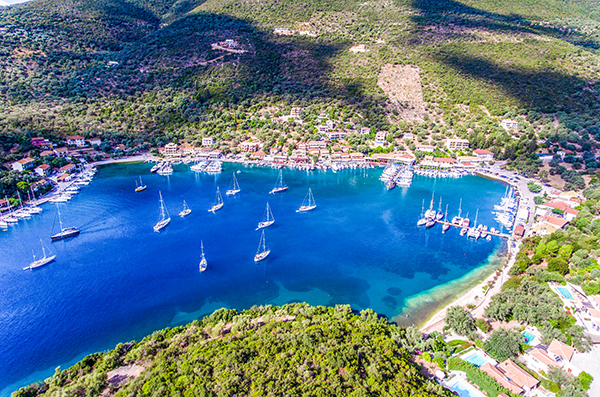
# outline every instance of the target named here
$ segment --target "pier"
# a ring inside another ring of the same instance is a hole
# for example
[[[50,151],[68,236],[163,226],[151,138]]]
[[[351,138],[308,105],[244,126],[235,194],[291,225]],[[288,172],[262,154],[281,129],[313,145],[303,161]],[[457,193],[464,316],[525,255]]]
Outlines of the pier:
[[[496,232],[492,232],[488,230],[487,233],[488,235],[495,236],[507,239],[511,238],[511,234],[502,233],[498,231]],[[435,220],[436,223],[443,224],[441,225],[447,224],[453,227],[455,227],[460,229],[464,228],[462,226],[449,222],[442,220]],[[468,231],[469,230],[477,229],[475,227],[467,227]]]

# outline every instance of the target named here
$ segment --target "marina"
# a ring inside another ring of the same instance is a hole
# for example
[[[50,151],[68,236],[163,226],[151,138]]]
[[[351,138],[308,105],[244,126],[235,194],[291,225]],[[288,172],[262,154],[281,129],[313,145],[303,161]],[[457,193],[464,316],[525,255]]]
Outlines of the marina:
[[[152,164],[113,164],[100,168],[92,181],[67,203],[59,203],[62,220],[81,229],[80,236],[50,244],[49,235],[57,213],[56,204],[43,204],[43,213],[20,221],[1,235],[0,254],[5,260],[0,263],[0,275],[9,287],[0,293],[0,314],[9,326],[0,329],[0,358],[8,369],[0,375],[2,388],[26,383],[28,375],[37,370],[36,379],[41,379],[83,355],[149,334],[154,330],[187,322],[221,307],[248,308],[256,304],[282,304],[293,301],[330,305],[346,302],[359,311],[368,307],[391,318],[401,313],[408,298],[465,276],[488,263],[490,257],[501,253],[505,244],[501,239],[468,241],[451,229],[445,234],[415,227],[424,201],[428,208],[435,190],[434,209],[439,209],[439,196],[443,196],[442,209],[457,209],[463,196],[461,209],[474,215],[479,207],[478,223],[496,225],[492,212],[505,192],[505,184],[473,176],[454,179],[414,178],[409,189],[386,190],[379,179],[383,169],[346,169],[333,172],[285,170],[225,164],[222,174],[195,173],[185,164],[175,164],[173,175],[164,176],[149,172]],[[230,186],[233,171],[243,190],[235,196],[223,196],[224,207],[214,215],[207,211],[214,203],[216,188]],[[32,261],[31,249],[41,258],[40,237],[51,247],[56,260],[29,273],[21,269]],[[166,213],[180,213],[184,199],[193,212],[187,218],[175,217],[158,234],[153,231],[161,205],[160,192]],[[264,233],[269,256],[258,263],[254,261],[262,230],[256,230],[258,222],[272,222]],[[296,213],[310,187],[319,207],[300,215]],[[288,189],[284,194],[268,194],[281,174]],[[410,313],[415,322],[435,308],[421,305],[418,313]],[[135,182],[141,174],[147,189],[142,193],[134,192]],[[200,271],[203,250],[206,254],[207,271]],[[467,198],[477,193],[477,203]]]

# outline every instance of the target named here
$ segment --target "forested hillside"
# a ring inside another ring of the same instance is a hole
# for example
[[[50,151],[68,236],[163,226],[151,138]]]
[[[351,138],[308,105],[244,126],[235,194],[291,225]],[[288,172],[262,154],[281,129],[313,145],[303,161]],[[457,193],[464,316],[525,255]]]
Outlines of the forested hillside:
[[[473,1],[435,0],[360,1],[356,0],[240,1],[227,0],[149,1],[36,0],[19,6],[0,9],[0,132],[5,134],[3,158],[12,161],[28,149],[13,146],[22,136],[78,134],[111,138],[131,133],[136,137],[124,143],[129,149],[145,141],[157,146],[176,139],[195,143],[203,136],[213,136],[219,149],[229,152],[250,133],[273,145],[282,134],[302,140],[313,139],[317,116],[324,114],[355,125],[390,131],[401,149],[403,133],[416,135],[419,142],[443,146],[444,138],[457,136],[470,139],[473,148],[486,148],[532,175],[538,172],[541,164],[533,154],[541,150],[553,152],[566,149],[576,152],[573,168],[550,170],[581,189],[585,184],[582,176],[595,174],[598,165],[593,154],[600,137],[600,104],[598,79],[600,70],[600,4],[591,0]],[[415,83],[423,87],[418,93],[397,86],[391,65],[408,65],[417,73]],[[293,106],[304,108],[305,125],[274,125],[269,119]],[[211,48],[211,44],[228,39],[236,40],[245,52],[229,52]],[[498,124],[503,117],[519,121],[519,131],[507,132]],[[357,138],[351,143],[356,147],[365,143]]]
[[[63,371],[57,370],[55,375],[44,382],[28,386],[15,393],[15,397],[42,395],[51,396],[87,395],[144,396],[217,396],[265,395],[378,396],[451,396],[450,392],[420,374],[408,360],[408,354],[402,346],[404,331],[377,316],[372,310],[366,310],[357,315],[352,313],[349,305],[339,305],[334,308],[315,307],[302,303],[279,307],[263,306],[240,312],[233,310],[221,309],[201,320],[185,326],[155,332],[138,343],[119,344],[112,352],[91,354],[72,367]]]

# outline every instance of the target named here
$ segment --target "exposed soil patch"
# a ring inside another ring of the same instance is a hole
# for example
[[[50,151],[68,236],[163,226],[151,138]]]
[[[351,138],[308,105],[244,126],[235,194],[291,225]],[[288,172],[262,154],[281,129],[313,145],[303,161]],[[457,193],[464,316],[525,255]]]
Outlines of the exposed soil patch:
[[[377,84],[390,99],[392,103],[398,110],[401,118],[410,121],[418,120],[422,121],[427,112],[423,98],[423,94],[419,67],[408,65],[397,65],[387,64],[382,67],[378,77]]]

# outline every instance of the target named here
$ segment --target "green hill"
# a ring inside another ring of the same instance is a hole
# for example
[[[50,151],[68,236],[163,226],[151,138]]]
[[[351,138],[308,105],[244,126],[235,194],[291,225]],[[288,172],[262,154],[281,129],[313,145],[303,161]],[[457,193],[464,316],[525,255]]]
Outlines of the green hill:
[[[450,392],[420,374],[408,360],[408,355],[398,344],[403,338],[402,330],[383,319],[378,319],[373,311],[367,310],[356,316],[346,304],[334,308],[314,307],[304,304],[290,304],[280,307],[258,307],[238,313],[234,310],[221,309],[201,320],[185,326],[155,332],[138,343],[120,344],[112,351],[90,355],[72,367],[63,371],[57,369],[56,374],[44,382],[28,386],[13,394],[14,397],[43,395],[50,396],[97,396],[103,393],[118,396],[210,396],[263,395],[379,396],[383,395],[406,396],[451,396]]]

